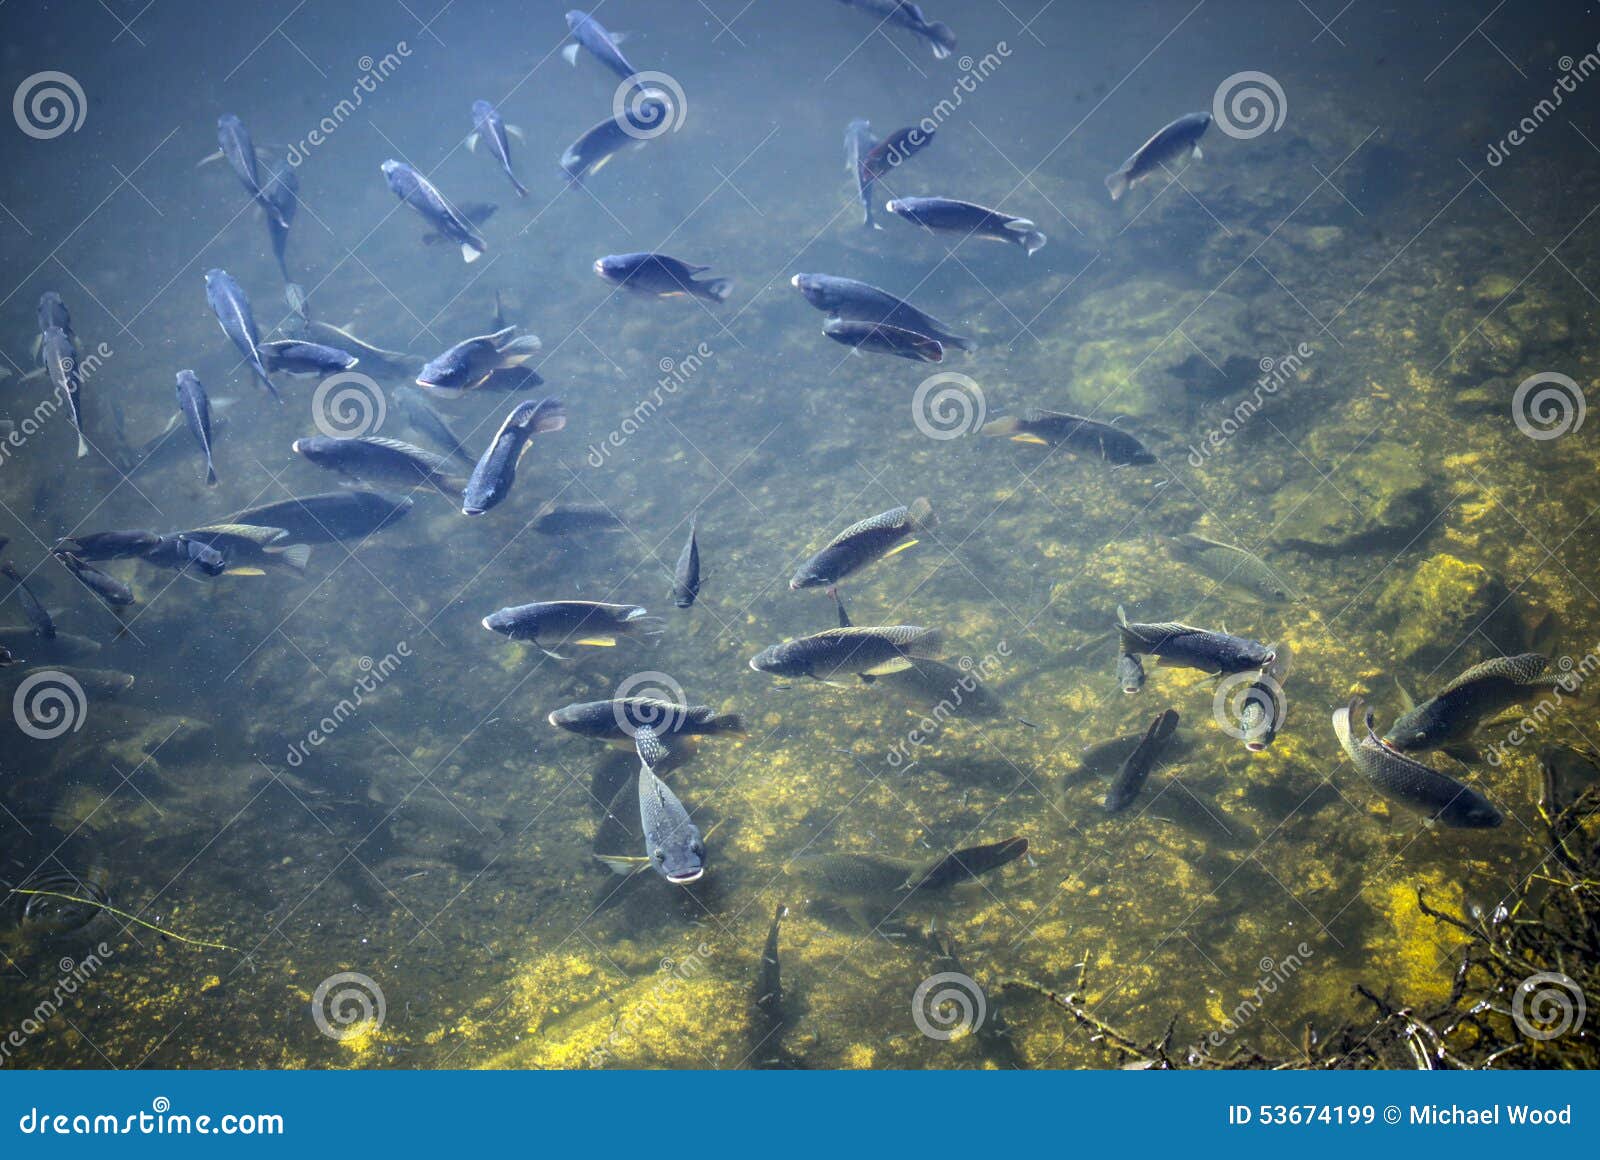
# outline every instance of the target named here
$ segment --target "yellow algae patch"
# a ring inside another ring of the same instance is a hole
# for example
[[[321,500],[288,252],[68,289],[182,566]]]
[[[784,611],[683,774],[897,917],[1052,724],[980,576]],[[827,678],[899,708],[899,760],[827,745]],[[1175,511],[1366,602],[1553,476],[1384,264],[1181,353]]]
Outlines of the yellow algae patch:
[[[1453,968],[1459,952],[1460,938],[1447,926],[1424,915],[1418,906],[1417,887],[1423,887],[1430,906],[1448,913],[1459,913],[1463,903],[1462,887],[1436,872],[1391,882],[1368,893],[1375,909],[1387,924],[1389,930],[1376,932],[1366,945],[1368,960],[1383,966],[1382,983],[1411,1005],[1448,995]]]

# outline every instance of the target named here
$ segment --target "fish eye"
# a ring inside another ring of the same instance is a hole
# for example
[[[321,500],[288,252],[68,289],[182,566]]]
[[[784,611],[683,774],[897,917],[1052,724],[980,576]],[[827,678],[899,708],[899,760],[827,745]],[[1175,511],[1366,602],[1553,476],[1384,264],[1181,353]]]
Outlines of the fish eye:
[[[657,862],[664,865],[666,860],[664,850],[658,849],[652,854]]]

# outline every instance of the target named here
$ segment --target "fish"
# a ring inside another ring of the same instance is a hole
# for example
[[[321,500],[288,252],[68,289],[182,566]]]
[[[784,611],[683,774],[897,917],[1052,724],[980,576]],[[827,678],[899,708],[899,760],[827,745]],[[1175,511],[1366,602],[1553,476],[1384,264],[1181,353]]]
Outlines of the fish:
[[[402,487],[429,486],[450,497],[461,494],[466,485],[465,478],[450,472],[448,457],[396,440],[378,436],[346,438],[319,435],[295,440],[290,449],[315,465],[359,480]]]
[[[452,458],[469,467],[475,466],[478,457],[470,452],[444,419],[430,406],[422,393],[410,387],[401,386],[394,389],[390,394],[408,425],[440,446]]]
[[[278,501],[236,512],[224,520],[225,524],[280,528],[288,533],[287,543],[319,544],[364,539],[393,524],[413,510],[414,502],[409,496],[392,497],[376,491],[356,489],[344,490]]]
[[[519,368],[541,349],[542,344],[538,336],[520,334],[517,326],[509,326],[491,334],[477,336],[458,342],[425,364],[417,376],[416,383],[430,392],[448,398],[459,397],[463,392],[484,386],[495,372]]]
[[[943,231],[1020,246],[1030,256],[1046,244],[1047,238],[1031,220],[1008,214],[973,203],[942,197],[905,197],[889,200],[885,206],[886,211],[931,231]]]
[[[701,579],[700,557],[697,541],[697,524],[695,516],[691,516],[688,538],[675,564],[672,594],[675,606],[681,609],[687,609],[693,606],[699,594]]]
[[[823,334],[835,341],[859,351],[864,350],[892,355],[917,361],[936,363],[943,361],[944,349],[939,341],[921,334],[880,323],[832,319],[824,323]]]
[[[0,565],[0,575],[11,581],[14,586],[11,593],[19,602],[35,636],[44,641],[54,640],[57,636],[57,630],[51,615],[43,603],[27,585],[24,578],[10,561]]]
[[[121,607],[135,604],[135,597],[131,588],[120,580],[92,566],[70,553],[53,553],[76,579],[109,606]]]
[[[390,373],[417,373],[426,361],[421,357],[404,352],[387,350],[362,340],[345,328],[314,320],[307,320],[302,330],[306,338],[339,349],[352,352],[366,362],[375,365],[379,370]]]
[[[575,600],[559,600],[505,607],[482,619],[483,627],[514,641],[532,643],[552,659],[565,660],[554,648],[570,643],[592,647],[614,647],[622,638],[639,639],[660,634],[659,619],[651,617],[643,606]]]
[[[14,663],[25,663],[29,661],[70,664],[91,659],[101,651],[102,646],[97,640],[58,631],[54,637],[47,639],[40,637],[32,627],[0,626],[0,647],[13,654]]]
[[[1549,658],[1535,652],[1494,658],[1465,669],[1433,697],[1402,712],[1382,738],[1384,745],[1403,753],[1420,752],[1452,745],[1471,736],[1482,720],[1558,687],[1557,679],[1544,675],[1549,667]]]
[[[293,375],[320,376],[349,370],[359,364],[358,357],[336,347],[297,339],[265,341],[257,346],[268,372],[281,372]]]
[[[1289,646],[1281,644],[1276,647],[1276,656],[1263,672],[1263,679],[1254,682],[1246,689],[1240,711],[1239,727],[1246,749],[1251,752],[1262,752],[1274,741],[1284,721],[1287,709],[1283,683],[1287,676],[1292,662],[1292,654]]]
[[[474,131],[467,139],[468,149],[475,151],[479,139],[485,140],[519,198],[528,197],[528,191],[515,174],[510,158],[508,132],[508,127],[498,111],[490,101],[480,99],[474,102],[472,108]]]
[[[46,674],[53,674],[58,682],[62,674],[74,681],[88,698],[94,699],[115,697],[126,692],[136,684],[136,675],[112,669],[92,669],[73,666],[57,667],[40,667],[27,668],[14,676],[24,682],[35,677],[46,679]]]
[[[722,713],[704,705],[687,705],[650,697],[632,697],[570,704],[549,712],[547,719],[552,726],[589,738],[616,741],[630,739],[640,726],[651,726],[659,736],[675,735],[712,736],[722,734],[742,734],[745,730],[744,718],[737,712]]]
[[[158,533],[146,530],[117,530],[70,537],[60,540],[51,550],[53,554],[70,554],[82,561],[96,562],[140,557],[156,545],[161,538]]]
[[[290,321],[297,325],[298,331],[293,327],[286,325],[285,329],[295,332],[303,331],[308,328],[312,321],[310,311],[308,293],[303,286],[298,283],[290,281],[285,286],[285,301],[295,318]]]
[[[782,677],[807,677],[828,683],[835,677],[853,674],[868,682],[875,677],[908,668],[915,657],[935,657],[942,647],[942,634],[935,628],[901,625],[897,626],[837,628],[783,642],[769,647],[750,659],[750,669]]]
[[[886,24],[905,29],[929,42],[935,59],[942,60],[949,57],[956,46],[956,38],[950,28],[942,22],[928,20],[919,5],[908,0],[841,0],[846,6],[857,8],[878,18],[880,26]]]
[[[1177,727],[1180,715],[1169,707],[1154,718],[1140,741],[1123,761],[1104,799],[1103,807],[1107,813],[1117,813],[1131,805],[1138,795],[1167,742]]]
[[[497,203],[479,202],[462,202],[455,206],[458,215],[473,227],[481,226],[496,213],[499,207]],[[421,235],[421,242],[428,247],[449,242],[453,244],[454,240],[441,233],[430,230]]]
[[[462,493],[462,513],[469,516],[482,515],[503,501],[513,486],[518,463],[530,446],[532,437],[538,434],[559,431],[565,427],[567,418],[563,404],[556,398],[546,398],[538,401],[524,401],[511,410],[475,466]]]
[[[718,278],[697,281],[694,276],[709,270],[710,266],[690,264],[667,255],[651,253],[631,253],[604,256],[594,261],[593,270],[600,278],[619,287],[659,297],[671,297],[685,294],[716,303],[725,302],[731,293],[733,284],[732,279]]]
[[[1125,695],[1134,695],[1142,691],[1146,681],[1146,675],[1138,655],[1125,652],[1119,652],[1117,663],[1117,683]]]
[[[1086,746],[1080,753],[1077,774],[1084,776],[1104,776],[1116,772],[1145,739],[1146,731],[1118,736]],[[1198,746],[1192,734],[1186,729],[1178,729],[1167,736],[1160,756],[1169,764],[1179,764],[1187,760],[1198,751]]]
[[[858,198],[863,210],[863,227],[881,231],[882,226],[874,220],[871,192],[873,181],[862,172],[861,164],[866,155],[879,143],[871,131],[870,122],[865,119],[854,119],[847,126],[844,139],[846,162],[845,168],[856,181]]]
[[[1008,437],[1015,442],[1051,447],[1062,447],[1075,454],[1096,456],[1114,467],[1154,464],[1158,460],[1136,437],[1113,425],[1066,413],[1035,408],[1025,412],[1023,416],[997,419],[984,424],[980,433],[990,436]]]
[[[281,274],[287,286],[296,286],[287,268],[286,249],[291,226],[299,205],[299,181],[295,170],[287,165],[269,167],[271,176],[263,188],[264,203],[276,210],[276,214],[269,212],[266,217],[270,243]],[[291,298],[291,308],[301,313],[304,307],[304,293],[302,288],[300,304],[296,305]]]
[[[77,457],[82,458],[88,454],[89,446],[84,433],[84,415],[82,405],[80,365],[74,337],[60,327],[52,326],[43,332],[41,343],[41,357],[50,381],[56,392],[65,398],[77,437]]]
[[[176,374],[176,395],[180,412],[191,433],[202,452],[205,465],[205,482],[207,486],[215,486],[218,482],[213,462],[211,417],[210,402],[205,390],[192,369],[185,369]]]
[[[223,331],[244,357],[255,375],[271,396],[281,404],[283,401],[269,375],[259,351],[260,337],[248,298],[235,280],[226,271],[214,267],[205,274],[207,299]]]
[[[935,130],[923,128],[919,125],[906,127],[893,131],[864,154],[860,163],[858,177],[859,183],[869,191],[876,182],[930,144],[935,136]]]
[[[938,714],[939,718],[951,717],[959,719],[992,719],[1008,715],[1004,702],[995,692],[983,685],[973,669],[953,666],[931,658],[911,657],[907,668],[878,677],[878,685],[907,699],[919,710]]]
[[[76,337],[72,326],[69,312],[61,295],[52,289],[42,293],[36,307],[38,331],[33,340],[33,357],[41,369],[23,377],[33,377],[43,372],[43,336],[53,327],[57,327],[75,342]]]
[[[182,534],[162,535],[160,542],[141,558],[154,565],[176,569],[181,574],[192,576],[196,573],[209,577],[221,575],[226,569],[226,560],[219,551],[200,541],[187,539]]]
[[[1499,810],[1475,789],[1385,745],[1373,732],[1373,715],[1359,695],[1331,715],[1336,737],[1359,773],[1378,791],[1400,804],[1423,813],[1445,825],[1460,828],[1495,828],[1504,820]]]
[[[587,130],[564,151],[559,163],[571,182],[579,183],[586,177],[597,173],[612,159],[626,149],[641,149],[672,113],[672,104],[665,94],[657,90],[649,90],[641,94],[637,102],[630,101],[620,113],[598,123]]]
[[[570,535],[591,532],[627,531],[626,524],[604,504],[557,504],[552,501],[543,505],[536,514],[532,523],[533,531],[548,535]]]
[[[916,898],[935,896],[1012,863],[1026,854],[1030,843],[1019,835],[999,842],[961,848],[924,864],[875,853],[803,855],[791,861],[790,869],[810,879],[825,897],[881,904],[893,910]]]
[[[636,71],[617,48],[627,35],[611,33],[592,16],[580,10],[569,10],[564,17],[575,43],[564,46],[560,53],[569,65],[576,66],[579,48],[587,49],[593,56],[624,81],[632,80]]]
[[[908,303],[872,285],[852,279],[824,274],[798,273],[789,280],[812,306],[832,318],[879,323],[928,336],[943,345],[970,352],[977,349],[977,343],[968,337],[957,334],[943,323]]]
[[[218,119],[218,137],[221,153],[235,172],[246,191],[279,227],[287,231],[290,224],[283,216],[280,208],[267,197],[260,178],[257,153],[248,131],[240,119],[232,114],[225,114]]]
[[[755,988],[755,1006],[764,1026],[763,1043],[780,1032],[788,1020],[783,1008],[783,995],[779,951],[780,923],[788,915],[788,907],[780,902],[775,908],[762,953]]]
[[[667,754],[652,728],[645,726],[636,731],[635,742],[641,764],[638,775],[638,796],[641,828],[645,839],[645,848],[653,869],[675,885],[686,885],[701,879],[705,870],[706,851],[701,834],[680,799],[656,774],[655,768]]]
[[[16,657],[9,647],[0,644],[0,668],[6,668],[25,663],[23,659]]]
[[[464,262],[471,263],[477,261],[487,249],[487,244],[471,223],[424,177],[409,165],[391,158],[384,161],[380,167],[390,189],[405,204],[411,208],[441,236],[452,243],[459,244]]]
[[[1216,582],[1248,593],[1261,602],[1274,605],[1290,604],[1296,598],[1289,584],[1257,555],[1239,546],[1219,542],[1194,533],[1184,533],[1166,541],[1174,556]]]
[[[1198,161],[1202,156],[1199,140],[1211,123],[1211,114],[1201,112],[1188,114],[1173,121],[1159,130],[1133,153],[1119,168],[1104,179],[1113,202],[1118,201],[1134,186],[1162,168],[1186,155]]]
[[[1120,605],[1117,614],[1117,626],[1123,654],[1156,656],[1163,665],[1191,668],[1207,673],[1225,675],[1253,670],[1265,670],[1276,658],[1275,647],[1222,632],[1213,632],[1174,622],[1158,623],[1130,623]]]
[[[297,573],[304,572],[310,556],[310,546],[303,543],[288,543],[289,534],[285,529],[252,525],[223,523],[205,526],[180,533],[183,538],[203,544],[219,552],[224,560],[227,572],[233,575],[262,575],[268,566],[281,566]]]
[[[916,534],[937,526],[938,520],[928,499],[920,496],[908,505],[897,507],[860,521],[848,527],[799,567],[788,583],[791,591],[824,586],[832,596],[840,582],[875,562],[897,554],[919,543]]]

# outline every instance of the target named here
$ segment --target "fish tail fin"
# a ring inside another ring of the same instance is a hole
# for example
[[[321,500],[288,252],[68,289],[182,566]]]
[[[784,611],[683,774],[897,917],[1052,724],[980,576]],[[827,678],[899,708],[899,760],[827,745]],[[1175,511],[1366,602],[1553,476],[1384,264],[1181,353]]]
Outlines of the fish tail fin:
[[[311,549],[308,544],[293,544],[282,550],[279,557],[286,565],[299,572],[304,572],[308,565]]]
[[[567,424],[567,415],[562,401],[555,398],[546,398],[539,403],[529,420],[529,433],[538,434],[562,430]]]
[[[932,51],[935,59],[940,60],[948,59],[956,43],[955,35],[948,25],[939,21],[933,21],[926,24],[925,29],[932,42]]]
[[[1028,257],[1040,249],[1046,244],[1048,239],[1042,231],[1036,229],[1025,233],[1022,243]]]
[[[461,246],[462,257],[465,262],[470,264],[478,260],[482,255],[484,251],[474,244],[463,242]]]
[[[1119,170],[1106,176],[1104,180],[1113,202],[1119,201],[1126,193],[1130,187],[1130,181],[1125,171]]]
[[[724,278],[716,278],[702,283],[706,295],[718,302],[725,302],[732,293],[733,285],[732,279]]]
[[[937,527],[939,522],[938,518],[932,507],[931,502],[925,497],[918,497],[907,507],[907,516],[908,526],[911,531],[921,531]]]
[[[78,439],[77,450],[76,454],[78,458],[82,458],[88,455],[89,446],[83,435],[79,432]]]
[[[530,195],[528,190],[515,176],[511,176],[511,182],[518,198],[526,198]]]
[[[1009,417],[992,420],[986,423],[980,428],[980,433],[989,436],[1009,437],[1018,434],[1021,430],[1021,419],[1014,417]]]
[[[205,482],[207,487],[213,487],[217,485],[218,481],[213,465],[208,458]]]

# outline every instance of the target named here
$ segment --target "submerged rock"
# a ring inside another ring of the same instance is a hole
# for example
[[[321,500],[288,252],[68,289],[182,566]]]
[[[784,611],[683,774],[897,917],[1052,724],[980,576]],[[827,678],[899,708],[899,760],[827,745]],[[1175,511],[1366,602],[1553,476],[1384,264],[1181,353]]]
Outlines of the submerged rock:
[[[1333,479],[1327,483],[1319,476],[1291,481],[1277,491],[1272,498],[1272,516],[1284,545],[1315,555],[1332,555],[1349,551],[1405,547],[1437,515],[1428,478],[1413,452],[1398,445],[1373,441],[1360,447],[1341,463],[1336,452],[1320,455],[1315,447],[1309,452],[1314,461],[1327,461]]]
[[[1380,622],[1388,628],[1389,640],[1397,654],[1422,669],[1443,666],[1434,683],[1442,684],[1458,671],[1477,661],[1485,650],[1474,638],[1480,635],[1505,652],[1515,652],[1520,647],[1524,633],[1506,585],[1485,567],[1441,552],[1415,568],[1398,570],[1378,598],[1374,607]]]

